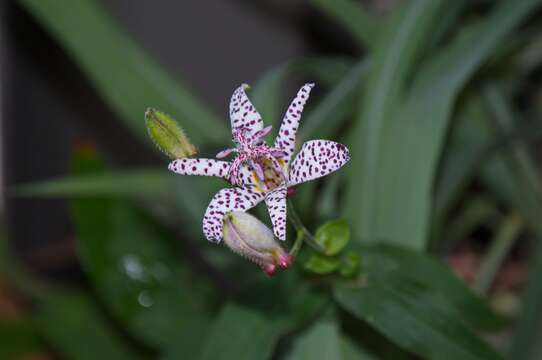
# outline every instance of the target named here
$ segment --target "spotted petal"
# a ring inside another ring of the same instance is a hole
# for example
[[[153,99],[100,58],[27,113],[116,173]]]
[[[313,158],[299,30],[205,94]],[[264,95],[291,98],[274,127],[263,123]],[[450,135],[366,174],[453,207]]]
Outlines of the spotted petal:
[[[256,172],[247,164],[242,164],[239,168],[239,178],[240,182],[239,186],[248,187],[255,186],[259,186],[259,182],[257,178]]]
[[[263,196],[261,193],[257,193],[247,188],[229,188],[220,190],[212,199],[205,213],[203,221],[203,231],[207,239],[212,242],[219,242],[222,240],[223,222],[224,215],[231,211],[246,211],[253,207],[263,200]]]
[[[341,168],[350,159],[348,149],[344,145],[336,142],[323,140],[313,140],[304,143],[300,151],[290,166],[289,179],[288,185],[291,186],[318,178],[326,175]]]
[[[263,122],[261,117],[247,96],[244,90],[250,87],[246,84],[243,84],[235,90],[230,101],[230,114],[232,133],[237,129],[243,127],[248,129],[248,135],[252,136],[263,128]]]
[[[185,175],[213,176],[227,178],[230,166],[230,162],[203,158],[198,159],[178,159],[173,161],[169,164],[168,169],[178,174]]]
[[[286,222],[287,210],[286,203],[287,187],[281,187],[269,192],[265,196],[265,202],[269,212],[273,226],[274,233],[277,238],[284,241],[286,238]]]
[[[285,114],[274,145],[275,148],[279,148],[283,150],[285,154],[282,159],[288,164],[289,164],[295,148],[295,143],[296,135],[304,106],[314,85],[315,84],[310,83],[304,85],[298,92],[296,96],[291,103]]]

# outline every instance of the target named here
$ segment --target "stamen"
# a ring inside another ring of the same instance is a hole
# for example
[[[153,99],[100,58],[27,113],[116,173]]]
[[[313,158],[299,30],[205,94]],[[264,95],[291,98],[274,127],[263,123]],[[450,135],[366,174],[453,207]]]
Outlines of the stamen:
[[[238,149],[229,148],[231,149],[227,149],[223,150],[216,154],[215,158],[221,159],[226,157],[231,154],[231,153],[236,151]]]
[[[280,149],[276,148],[269,148],[265,142],[264,137],[271,132],[273,126],[267,126],[250,136],[250,129],[244,127],[236,128],[233,134],[233,139],[237,146],[236,148],[224,150],[217,154],[217,158],[225,157],[233,151],[238,153],[238,156],[234,159],[230,168],[229,178],[233,184],[241,186],[242,179],[240,172],[240,167],[244,164],[250,165],[253,169],[257,178],[263,187],[268,188],[270,179],[272,188],[285,181],[286,177],[281,165],[277,159],[286,155],[286,153]],[[265,173],[269,167],[272,170],[270,174]],[[266,165],[266,161],[271,162],[270,166]]]
[[[263,183],[265,180],[265,176],[263,168],[257,161],[252,160],[251,162],[254,169],[259,180]]]
[[[254,144],[259,143],[262,139],[264,137],[271,132],[272,128],[272,125],[270,125],[258,131],[253,135],[253,139],[252,140]]]

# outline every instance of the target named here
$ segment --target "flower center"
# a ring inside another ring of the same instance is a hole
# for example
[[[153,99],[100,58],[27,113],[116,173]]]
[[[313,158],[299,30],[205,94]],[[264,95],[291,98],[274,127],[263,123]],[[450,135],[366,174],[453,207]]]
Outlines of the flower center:
[[[281,149],[271,148],[266,144],[264,138],[271,130],[273,126],[269,126],[251,135],[249,129],[243,127],[235,129],[233,133],[233,140],[236,145],[236,148],[227,149],[222,151],[217,154],[217,158],[225,157],[234,152],[238,154],[230,166],[229,177],[233,184],[239,186],[244,185],[240,170],[241,166],[247,166],[252,172],[253,183],[258,187],[260,191],[269,191],[275,188],[286,180],[283,168],[284,161],[280,159],[285,154]]]

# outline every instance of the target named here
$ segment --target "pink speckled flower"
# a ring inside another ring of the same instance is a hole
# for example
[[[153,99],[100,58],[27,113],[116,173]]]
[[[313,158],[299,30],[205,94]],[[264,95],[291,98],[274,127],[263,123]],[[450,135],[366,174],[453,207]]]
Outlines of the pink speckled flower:
[[[299,91],[287,110],[273,146],[269,147],[263,138],[271,131],[271,126],[264,128],[262,119],[245,93],[247,85],[243,84],[234,91],[230,104],[230,113],[233,141],[237,147],[220,151],[216,157],[220,159],[232,154],[237,155],[231,162],[220,160],[200,158],[196,159],[179,159],[170,163],[169,168],[173,172],[184,175],[216,176],[224,178],[236,187],[221,189],[213,198],[206,211],[203,221],[203,231],[208,241],[219,242],[223,239],[224,216],[231,211],[243,212],[252,208],[263,200],[267,205],[273,226],[275,236],[282,241],[286,239],[286,201],[287,189],[298,184],[324,176],[342,167],[349,159],[348,149],[343,145],[332,141],[314,140],[304,143],[295,159],[291,162],[294,151],[296,134],[303,109],[314,84],[305,84]]]

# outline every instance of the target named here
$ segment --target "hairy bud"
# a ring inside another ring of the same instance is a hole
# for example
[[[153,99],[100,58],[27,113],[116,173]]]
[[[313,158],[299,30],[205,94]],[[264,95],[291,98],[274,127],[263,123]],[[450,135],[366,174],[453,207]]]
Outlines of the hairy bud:
[[[230,212],[224,217],[223,236],[225,244],[234,252],[258,264],[266,274],[270,276],[274,274],[278,268],[284,269],[290,266],[294,258],[290,255],[276,242],[272,232],[266,225],[250,214],[243,212]]]
[[[166,114],[154,109],[150,108],[146,111],[145,116],[146,124],[149,135],[159,149],[172,159],[178,159],[192,157],[198,153],[197,149],[189,140],[182,128],[179,126],[175,120]]]

